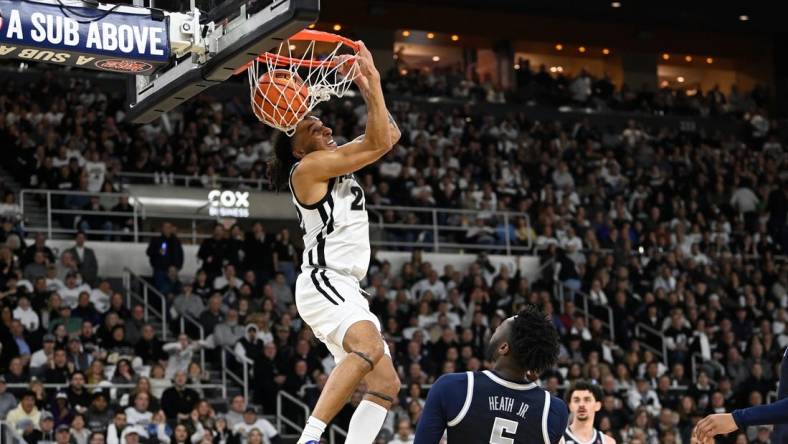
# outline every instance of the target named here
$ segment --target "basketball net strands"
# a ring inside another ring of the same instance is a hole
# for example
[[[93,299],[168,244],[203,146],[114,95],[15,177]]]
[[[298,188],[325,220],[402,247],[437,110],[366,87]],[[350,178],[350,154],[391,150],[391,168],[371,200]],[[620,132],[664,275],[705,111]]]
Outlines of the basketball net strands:
[[[292,136],[298,123],[317,105],[334,97],[344,97],[359,74],[359,66],[356,61],[357,44],[349,39],[330,33],[311,30],[302,30],[281,43],[276,52],[265,52],[250,63],[235,72],[239,73],[247,71],[250,88],[250,101],[253,112],[260,121]]]

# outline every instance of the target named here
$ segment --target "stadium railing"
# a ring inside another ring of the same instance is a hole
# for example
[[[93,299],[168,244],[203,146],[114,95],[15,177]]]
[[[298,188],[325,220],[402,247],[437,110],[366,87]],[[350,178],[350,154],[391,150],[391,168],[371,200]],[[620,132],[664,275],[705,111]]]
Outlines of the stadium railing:
[[[713,375],[712,379],[716,379],[726,374],[726,368],[720,363],[712,359],[707,359],[700,352],[696,352],[691,355],[691,366],[692,380],[696,382],[699,371],[700,372],[704,367],[715,370],[717,373]]]
[[[167,327],[167,302],[166,297],[162,294],[146,280],[136,274],[128,268],[124,267],[123,284],[126,294],[126,300],[128,308],[132,306],[131,300],[134,299],[142,304],[144,312],[144,320],[147,324],[151,317],[155,317],[161,325],[161,331],[162,341],[166,341],[168,337],[169,331]],[[151,294],[158,296],[160,309],[153,308],[153,299],[148,296]],[[140,288],[142,295],[138,294],[135,288]]]
[[[303,430],[303,426],[296,420],[285,416],[287,410],[285,405],[285,401],[295,406],[300,411],[304,413],[303,419],[310,418],[311,410],[307,404],[295,396],[283,390],[279,390],[277,394],[276,405],[276,426],[280,436],[285,439],[297,439]],[[291,433],[283,427],[285,426],[289,427],[297,433]]]
[[[224,345],[221,349],[222,383],[226,386],[228,378],[237,382],[242,388],[244,399],[249,401],[249,374],[251,367],[255,364],[248,358],[236,354],[234,350]],[[227,361],[227,355],[228,353],[235,358],[235,359],[241,366],[242,375],[238,375],[233,371],[231,369]]]
[[[215,175],[211,176],[201,175],[181,175],[161,172],[151,173],[143,173],[119,172],[114,175],[120,179],[121,183],[127,184],[131,183],[144,184],[164,184],[189,187],[197,185],[201,187],[218,187],[224,185],[231,185],[248,189],[262,190],[271,182],[266,179],[252,179],[235,177],[219,176]]]
[[[586,322],[586,327],[590,326],[590,318],[598,319],[609,332],[609,340],[615,342],[615,323],[612,308],[606,305],[596,304],[590,301],[590,296],[585,292],[571,288],[556,278],[555,279],[555,293],[558,297],[560,310],[563,312],[567,296],[573,297],[573,302],[575,302],[574,298],[580,297],[582,301],[582,307],[576,306],[576,310],[582,313]],[[599,317],[590,310],[590,307],[598,308],[607,311],[607,318],[606,320]]]
[[[26,444],[26,442],[8,423],[4,421],[0,421],[0,436],[3,444]]]
[[[656,355],[660,357],[665,365],[669,365],[668,360],[667,345],[665,336],[662,332],[651,327],[643,323],[637,323],[635,326],[635,337],[639,339],[641,346],[649,350]],[[661,349],[656,348],[648,343],[648,339],[641,333],[645,332],[654,337],[659,339]]]
[[[340,437],[346,438],[347,436],[347,431],[343,429],[336,425],[332,425],[329,432],[329,444],[335,444],[338,442],[336,438],[337,435],[342,436]]]
[[[379,247],[410,248],[420,248],[435,252],[455,252],[459,250],[484,250],[509,255],[530,252],[534,249],[531,240],[524,245],[516,245],[512,233],[516,220],[522,218],[530,227],[530,220],[527,213],[429,207],[374,205],[366,205],[369,211],[371,228],[377,228],[384,239],[371,239],[371,245]],[[454,238],[466,233],[475,226],[471,224],[481,215],[495,224],[485,223],[484,227],[489,229],[488,233],[497,238],[492,243],[479,243],[457,242]],[[388,223],[384,214],[389,212],[415,216],[417,223],[403,223],[400,218]]]
[[[533,245],[530,239],[524,244],[519,244],[512,237],[516,221],[521,218],[530,226],[530,221],[527,213],[427,207],[369,205],[371,246],[379,248],[396,249],[422,248],[426,251],[450,253],[468,251],[477,252],[482,251],[510,255],[532,253]],[[53,190],[33,190],[27,189],[20,192],[20,203],[24,215],[29,201],[37,199],[46,206],[46,221],[43,225],[25,217],[22,228],[31,233],[44,232],[50,239],[55,235],[73,235],[80,231],[112,241],[124,241],[145,242],[161,234],[157,231],[144,231],[146,219],[154,218],[172,221],[186,221],[191,228],[182,232],[181,240],[190,239],[193,245],[212,235],[207,231],[199,231],[198,221],[218,221],[217,217],[196,214],[192,211],[157,213],[147,210],[132,193],[97,193]],[[124,196],[135,201],[132,212],[94,211],[80,209],[58,208],[53,203],[69,196],[96,197],[106,200]],[[68,227],[58,227],[54,220],[64,218],[72,221],[86,216],[129,217],[134,219],[133,229],[129,231],[115,227],[111,229],[81,229],[73,221]],[[484,226],[495,240],[485,243],[458,240],[474,227],[466,222],[474,221],[481,213],[488,222]],[[412,215],[419,219],[419,223],[403,223],[399,217],[396,221],[386,221],[383,215],[388,212],[406,216]]]

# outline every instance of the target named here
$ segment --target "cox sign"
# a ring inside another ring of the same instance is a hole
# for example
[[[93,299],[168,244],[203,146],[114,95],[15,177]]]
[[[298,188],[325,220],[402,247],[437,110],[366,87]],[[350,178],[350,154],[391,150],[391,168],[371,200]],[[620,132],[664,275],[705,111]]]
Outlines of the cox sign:
[[[208,193],[209,207],[209,215],[211,216],[244,218],[249,217],[249,197],[250,193],[246,191],[213,190]]]

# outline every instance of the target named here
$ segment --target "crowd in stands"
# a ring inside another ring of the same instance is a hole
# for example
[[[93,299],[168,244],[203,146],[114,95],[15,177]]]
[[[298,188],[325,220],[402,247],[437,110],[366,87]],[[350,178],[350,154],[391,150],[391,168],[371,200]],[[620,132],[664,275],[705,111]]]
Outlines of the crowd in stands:
[[[759,108],[756,94],[751,105],[732,115],[747,133],[715,135],[645,127],[633,119],[625,128],[598,128],[588,122],[533,122],[521,114],[500,118],[478,115],[468,107],[428,113],[406,105],[394,112],[403,134],[400,144],[376,165],[359,172],[368,203],[475,209],[473,221],[461,216],[441,221],[468,228],[452,240],[497,246],[505,237],[534,248],[550,266],[539,281],[530,282],[514,269],[498,267],[484,254],[467,269],[435,267],[419,250],[401,268],[374,257],[365,286],[405,386],[386,422],[381,442],[409,443],[430,383],[442,373],[484,368],[485,343],[496,326],[525,302],[537,304],[550,314],[563,339],[559,366],[541,377],[544,386],[560,395],[567,383],[584,378],[602,385],[605,395],[597,426],[623,443],[688,443],[691,426],[701,415],[767,402],[779,375],[777,366],[788,341],[788,252],[786,155],[777,125]],[[124,295],[102,278],[102,264],[90,259],[90,239],[78,233],[73,248],[52,252],[42,235],[31,239],[9,219],[0,228],[0,375],[0,413],[30,441],[93,442],[92,432],[111,442],[277,442],[276,431],[250,404],[271,415],[278,391],[285,391],[313,406],[334,363],[296,314],[292,287],[300,262],[299,247],[287,230],[269,234],[263,225],[217,227],[199,247],[200,271],[194,276],[182,276],[183,249],[173,226],[165,223],[147,248],[153,285],[166,297],[174,342],[162,343],[161,333],[145,322],[143,306],[126,306]],[[46,76],[31,89],[5,84],[0,95],[0,139],[9,150],[8,170],[30,179],[28,186],[93,192],[118,189],[121,171],[197,174],[211,185],[219,176],[263,178],[271,133],[252,121],[243,98],[224,102],[200,97],[166,120],[136,128],[121,123],[117,98],[99,88]],[[199,385],[207,377],[195,358],[201,352],[213,357],[228,352],[234,365],[248,358],[256,383],[249,399],[233,398],[228,406],[212,405]],[[320,111],[339,144],[362,132],[364,108],[339,100]],[[129,219],[66,221],[82,229],[128,228]],[[390,239],[430,243],[430,232],[403,230],[387,234]],[[59,203],[72,208],[109,208],[99,198],[87,196]],[[766,431],[752,427],[731,440],[765,444]],[[420,222],[418,213],[384,212],[386,221]],[[361,395],[357,392],[335,422],[344,427]],[[520,214],[507,227],[495,214],[502,209]],[[181,317],[190,319],[183,335],[179,329]],[[192,326],[199,324],[207,334],[201,338]],[[588,297],[590,315],[581,313]]]

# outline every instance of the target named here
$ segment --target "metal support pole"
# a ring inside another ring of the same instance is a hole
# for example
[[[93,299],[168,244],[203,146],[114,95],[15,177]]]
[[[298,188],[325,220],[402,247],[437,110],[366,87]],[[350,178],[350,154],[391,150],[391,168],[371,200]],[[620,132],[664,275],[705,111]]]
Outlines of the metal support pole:
[[[433,234],[434,252],[439,252],[439,232],[437,216],[437,210],[433,208],[432,211]]]
[[[143,299],[145,308],[144,309],[144,319],[146,323],[148,322],[149,318],[149,310],[148,291],[148,286],[143,284]]]
[[[47,235],[48,239],[52,240],[52,212],[51,193],[47,191],[46,195],[47,211]]]
[[[507,256],[511,256],[511,243],[509,225],[509,218],[508,213],[504,212],[504,224],[506,252]]]
[[[227,397],[227,376],[226,351],[223,349],[221,349],[221,373],[223,390],[223,398],[226,399]],[[276,421],[279,421],[278,416]],[[247,403],[248,401],[246,398],[245,400]]]
[[[139,242],[139,230],[137,216],[137,209],[135,204],[133,207],[132,205],[133,211],[133,238],[135,243]]]

